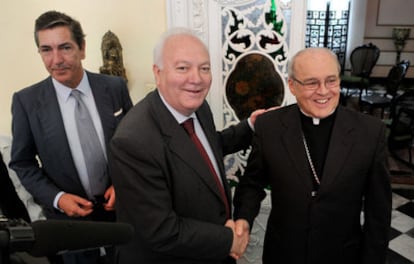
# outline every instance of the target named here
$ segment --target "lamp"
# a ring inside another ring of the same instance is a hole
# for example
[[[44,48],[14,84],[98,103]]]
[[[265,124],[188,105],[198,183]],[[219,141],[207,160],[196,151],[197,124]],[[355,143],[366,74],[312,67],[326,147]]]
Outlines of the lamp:
[[[394,40],[394,44],[396,49],[397,54],[396,59],[396,64],[400,62],[400,56],[403,49],[406,43],[406,41],[409,36],[410,32],[410,28],[393,28],[392,36]]]

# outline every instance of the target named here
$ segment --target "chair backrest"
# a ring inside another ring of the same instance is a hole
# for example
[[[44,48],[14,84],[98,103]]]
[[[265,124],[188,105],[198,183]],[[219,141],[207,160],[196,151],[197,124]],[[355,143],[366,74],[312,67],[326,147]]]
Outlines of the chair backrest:
[[[411,144],[414,134],[414,90],[411,89],[406,91],[400,95],[396,96],[392,102],[391,106],[390,115],[391,123],[389,127],[390,129],[389,133],[388,142],[389,149],[392,153],[393,150],[409,146],[406,144]]]
[[[367,78],[370,76],[373,68],[376,64],[378,60],[380,53],[380,49],[375,45],[371,43],[356,47],[351,53],[350,58],[351,67],[352,67],[351,71],[351,75]]]
[[[410,64],[411,63],[407,60],[403,60],[391,68],[388,74],[386,82],[386,94],[390,95],[393,97],[396,95],[399,87],[406,74]]]
[[[400,110],[402,108],[406,108],[413,109],[414,111],[414,89],[409,89],[401,94],[394,97],[391,103],[390,110],[390,119],[393,120],[396,116]]]

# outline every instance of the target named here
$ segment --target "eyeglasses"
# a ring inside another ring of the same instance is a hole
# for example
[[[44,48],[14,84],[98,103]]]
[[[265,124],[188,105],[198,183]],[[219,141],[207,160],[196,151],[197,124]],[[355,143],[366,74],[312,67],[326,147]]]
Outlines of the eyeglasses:
[[[294,77],[291,77],[292,81],[293,80],[304,87],[307,90],[312,90],[310,91],[316,90],[321,87],[321,81],[319,80],[312,80],[306,81],[304,82],[300,81]],[[340,80],[338,77],[328,77],[328,78],[324,80],[324,85],[327,89],[331,89],[339,86]]]

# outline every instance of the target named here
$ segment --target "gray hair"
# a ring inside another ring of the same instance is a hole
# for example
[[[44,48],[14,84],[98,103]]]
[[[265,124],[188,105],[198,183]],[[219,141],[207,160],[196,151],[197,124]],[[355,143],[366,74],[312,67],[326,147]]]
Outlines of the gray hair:
[[[153,50],[153,61],[154,65],[157,65],[161,70],[163,67],[163,63],[162,56],[163,58],[164,47],[166,43],[169,38],[174,36],[183,35],[191,36],[197,39],[203,44],[207,51],[208,49],[206,45],[200,38],[196,33],[196,32],[189,28],[181,27],[173,27],[164,32],[159,39],[156,44]]]
[[[294,55],[291,59],[288,65],[288,74],[289,78],[295,77],[295,65],[297,58],[301,56],[303,54],[308,52],[321,51],[325,51],[330,54],[337,64],[338,74],[341,72],[341,66],[339,63],[337,55],[331,50],[327,48],[321,47],[309,47],[311,48],[306,48],[301,50]]]

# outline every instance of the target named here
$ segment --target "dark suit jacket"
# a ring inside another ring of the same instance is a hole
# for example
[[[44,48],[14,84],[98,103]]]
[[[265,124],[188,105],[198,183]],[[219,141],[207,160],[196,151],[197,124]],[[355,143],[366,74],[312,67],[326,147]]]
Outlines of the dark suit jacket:
[[[64,214],[53,208],[53,201],[58,192],[63,191],[87,198],[81,183],[72,157],[58,103],[56,93],[50,76],[49,78],[13,94],[12,111],[13,116],[12,127],[13,136],[10,167],[15,170],[22,183],[35,199],[43,208],[48,218],[67,218]],[[107,146],[119,122],[132,105],[125,82],[121,78],[87,72],[88,77],[101,121]],[[114,113],[119,113],[122,109],[122,114],[115,116]],[[40,165],[36,157],[40,159]]]
[[[6,165],[0,152],[0,208],[3,215],[10,219],[17,219],[21,218],[30,223],[30,218],[26,208],[22,201],[20,199],[16,191],[12,181],[9,176],[8,170]]]
[[[272,207],[267,226],[264,244],[263,263],[317,264],[376,263],[384,263],[388,242],[391,208],[391,194],[386,147],[385,126],[381,121],[370,116],[340,107],[338,108],[323,172],[321,183],[317,197],[311,198],[312,184],[312,176],[302,140],[300,114],[297,104],[266,113],[256,119],[253,147],[245,173],[237,188],[234,200],[235,208],[235,218],[245,218],[252,224],[260,206],[260,202],[265,196],[263,187],[270,186]],[[360,225],[360,211],[364,211],[365,225]]]
[[[157,91],[153,91],[134,107],[121,122],[111,142],[112,166],[114,176],[113,181],[117,195],[117,214],[119,221],[129,223],[135,227],[135,235],[132,242],[120,248],[118,256],[118,263],[144,263],[148,264],[165,263],[225,263],[232,244],[232,231],[224,226],[226,220],[225,209],[216,184],[207,166],[189,137],[163,103]],[[223,155],[247,148],[251,140],[252,132],[246,121],[225,130],[221,133],[216,132],[211,111],[206,101],[196,113],[217,160],[229,200],[230,194],[224,173]]]

